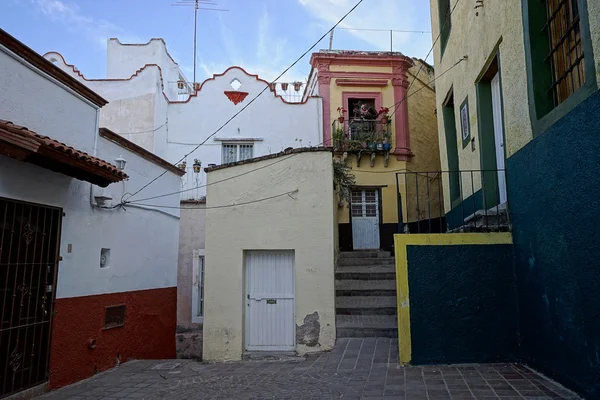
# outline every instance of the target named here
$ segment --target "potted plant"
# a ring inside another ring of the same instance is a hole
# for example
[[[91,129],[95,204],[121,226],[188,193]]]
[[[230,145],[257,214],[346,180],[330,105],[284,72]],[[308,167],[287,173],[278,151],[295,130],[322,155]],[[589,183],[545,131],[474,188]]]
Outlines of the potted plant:
[[[383,145],[383,150],[388,151],[391,149],[391,135],[389,131],[385,131],[387,132],[384,132]]]
[[[185,171],[186,169],[186,162],[184,161],[181,163],[180,163],[177,165],[179,169],[180,169]]]
[[[388,124],[389,120],[389,108],[385,107],[383,107],[379,110],[378,115],[381,119],[381,123],[384,124]]]
[[[293,83],[294,89],[296,92],[300,91],[300,90],[302,86],[302,82],[296,81],[294,82]]]
[[[194,162],[193,166],[193,170],[195,173],[199,173],[201,169],[201,161],[199,159],[195,159]]]
[[[281,83],[281,87],[283,91],[287,91],[288,87],[288,83]]]
[[[341,128],[337,128],[334,132],[333,137],[334,145],[334,149],[338,150],[342,150],[343,142],[345,137],[345,133],[343,129]]]
[[[345,118],[344,115],[347,111],[346,109],[342,107],[338,107],[337,110],[339,114],[339,115],[338,119],[339,123],[344,123]]]
[[[179,80],[177,83],[178,85],[178,89],[184,89],[184,82],[183,80]]]

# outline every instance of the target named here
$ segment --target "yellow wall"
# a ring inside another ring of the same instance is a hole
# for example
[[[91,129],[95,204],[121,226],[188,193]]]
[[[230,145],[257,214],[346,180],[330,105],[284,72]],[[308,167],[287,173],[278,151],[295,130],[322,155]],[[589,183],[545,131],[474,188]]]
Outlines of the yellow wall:
[[[438,40],[433,51],[437,77],[436,81],[437,107],[439,112],[438,127],[442,169],[448,170],[445,133],[441,113],[442,104],[450,89],[453,88],[454,96],[460,170],[481,169],[480,165],[476,91],[475,83],[498,47],[499,51],[504,113],[505,149],[507,159],[533,139],[529,107],[521,0],[504,0],[502,1],[485,1],[483,7],[475,9],[472,2],[459,1],[452,15],[452,27],[443,57],[441,53],[441,40]],[[595,59],[600,57],[600,2],[588,0],[590,25]],[[463,150],[460,130],[459,107],[468,95],[471,138],[475,137],[475,152],[469,145]],[[438,0],[430,0],[430,8],[432,21],[432,37],[437,38],[440,30]],[[444,177],[445,204],[449,206],[448,176]],[[463,175],[463,187],[471,188],[470,175]],[[474,186],[477,191],[481,186],[479,176],[474,176]],[[600,64],[596,61],[596,73],[600,80]],[[453,68],[451,67],[464,56],[469,57]],[[452,7],[457,2],[451,1]],[[438,76],[448,70],[443,76]]]
[[[374,166],[370,166],[369,156],[365,155],[361,158],[360,167],[356,167],[356,155],[348,152],[348,161],[351,166],[356,179],[356,186],[386,186],[381,188],[383,223],[397,223],[397,200],[396,171],[436,171],[440,169],[437,126],[435,111],[435,91],[420,81],[430,82],[429,72],[423,67],[419,73],[420,64],[417,62],[409,71],[414,75],[407,78],[411,85],[406,101],[408,105],[410,146],[415,156],[408,161],[396,160],[395,156],[390,154],[387,167],[384,167],[384,159],[382,155],[377,155]],[[382,93],[382,105],[390,107],[402,99],[394,99],[394,91],[390,81],[386,87],[338,87],[333,78],[330,87],[331,120],[335,121],[338,116],[337,108],[342,106],[342,95],[343,91]],[[431,203],[428,209],[423,197],[426,192],[426,176],[419,175],[419,190],[424,189],[419,195],[423,201],[420,205],[421,217],[438,218],[440,213],[438,189],[441,185],[434,179],[430,181],[430,189]],[[417,221],[416,202],[416,192],[413,188],[414,183],[410,178],[408,189],[411,198],[406,202],[404,175],[399,175],[403,202],[403,218],[405,222]],[[373,72],[373,68],[385,68],[360,66],[331,65],[330,70]],[[345,206],[339,208],[339,223],[350,223],[349,209]],[[392,117],[392,150],[395,146],[395,124]],[[413,76],[419,77],[413,81]]]
[[[394,235],[394,244],[396,268],[397,315],[398,323],[399,355],[399,362],[402,364],[410,363],[411,359],[410,309],[410,304],[408,272],[407,245],[427,245],[431,246],[448,245],[475,245],[508,244],[512,244],[512,235],[509,231],[501,233],[466,233],[444,234],[400,234]]]

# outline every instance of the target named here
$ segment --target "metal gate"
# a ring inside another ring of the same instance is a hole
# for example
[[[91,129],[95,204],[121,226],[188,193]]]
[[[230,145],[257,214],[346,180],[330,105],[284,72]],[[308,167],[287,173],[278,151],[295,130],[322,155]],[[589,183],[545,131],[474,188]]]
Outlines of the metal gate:
[[[59,254],[60,232],[62,213],[61,209],[0,198],[0,398],[44,382],[48,379],[49,351]]]

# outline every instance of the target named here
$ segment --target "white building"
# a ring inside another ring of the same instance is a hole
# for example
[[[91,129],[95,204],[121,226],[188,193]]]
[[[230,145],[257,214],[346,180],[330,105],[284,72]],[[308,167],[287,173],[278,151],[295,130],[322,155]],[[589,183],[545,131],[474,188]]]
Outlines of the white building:
[[[44,57],[67,73],[107,99],[110,103],[102,109],[100,119],[102,125],[174,164],[186,163],[186,173],[176,191],[163,188],[162,194],[172,193],[182,200],[182,222],[181,226],[178,287],[178,324],[185,328],[202,321],[201,297],[194,294],[202,292],[200,270],[198,279],[194,279],[194,267],[202,269],[204,249],[204,206],[206,190],[206,174],[199,166],[194,173],[193,165],[196,159],[204,166],[232,162],[254,157],[277,153],[289,147],[305,147],[319,145],[322,140],[322,100],[316,96],[302,99],[303,85],[299,82],[273,85],[235,65],[201,83],[190,83],[168,52],[163,39],[153,39],[145,44],[123,44],[111,38],[108,42],[107,63],[107,77],[103,79],[86,78],[74,65],[69,65],[59,53],[49,52]],[[162,205],[173,196],[155,198],[144,193],[132,198],[142,204]],[[249,106],[224,127],[221,126],[248,104]]]
[[[120,202],[161,174],[160,184],[151,184],[140,193],[149,196],[179,189],[181,171],[148,151],[105,129],[99,129],[100,111],[107,101],[0,29],[0,222],[0,335],[0,397],[37,385],[57,387],[79,380],[133,358],[171,358],[175,356],[177,254],[179,230],[179,198],[162,198],[163,208],[136,206],[119,207]]]

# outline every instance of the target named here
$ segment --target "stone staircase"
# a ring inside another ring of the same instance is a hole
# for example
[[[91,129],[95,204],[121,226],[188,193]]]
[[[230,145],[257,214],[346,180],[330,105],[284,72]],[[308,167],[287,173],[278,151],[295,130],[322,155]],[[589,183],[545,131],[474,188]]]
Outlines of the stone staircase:
[[[394,259],[389,252],[376,251],[341,252],[335,273],[336,303],[336,323],[337,337],[384,337],[397,338],[397,334],[395,266]]]

